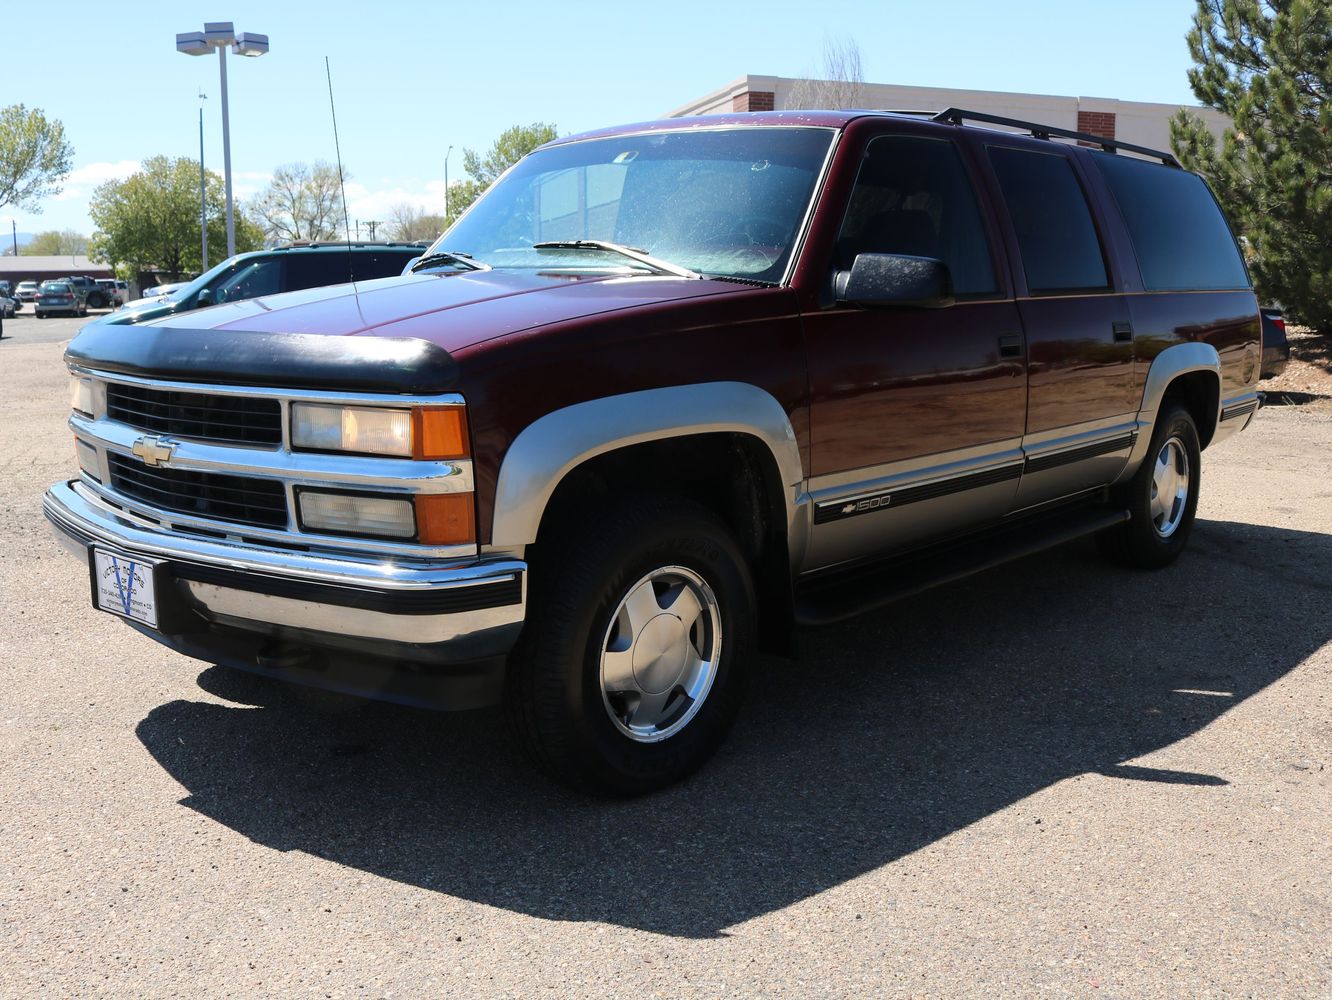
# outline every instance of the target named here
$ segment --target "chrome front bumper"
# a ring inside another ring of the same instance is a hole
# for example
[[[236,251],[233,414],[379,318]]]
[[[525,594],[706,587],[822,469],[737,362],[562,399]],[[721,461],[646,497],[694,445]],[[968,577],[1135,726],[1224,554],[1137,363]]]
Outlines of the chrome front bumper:
[[[382,661],[409,660],[438,667],[503,656],[513,646],[524,619],[526,564],[519,560],[418,561],[360,558],[353,552],[319,553],[173,531],[110,503],[78,481],[56,484],[44,496],[43,509],[61,542],[86,563],[90,547],[98,546],[159,563],[170,601],[176,601],[183,612],[152,637],[192,655],[209,658],[212,646],[226,645],[210,639],[237,632],[303,649],[367,656]],[[357,684],[325,684],[375,695],[377,682],[360,691]],[[247,668],[233,650],[218,660]],[[256,653],[258,667],[264,667],[263,654]]]

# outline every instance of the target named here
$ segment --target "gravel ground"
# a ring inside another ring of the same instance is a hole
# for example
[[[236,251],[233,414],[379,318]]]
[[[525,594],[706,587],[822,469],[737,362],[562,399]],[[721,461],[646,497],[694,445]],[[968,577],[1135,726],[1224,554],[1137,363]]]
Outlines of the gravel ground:
[[[1249,431],[1206,454],[1204,495],[1190,552],[1172,569],[1148,575],[1108,568],[1080,543],[804,637],[798,661],[770,661],[724,753],[693,781],[648,799],[623,803],[584,800],[541,782],[512,754],[494,712],[435,715],[290,689],[175,655],[88,606],[86,573],[56,546],[38,512],[41,491],[71,466],[60,343],[76,322],[8,322],[0,353],[0,604],[8,620],[0,636],[0,996],[794,996],[1332,996],[1332,702],[1332,418],[1291,406],[1264,410]]]

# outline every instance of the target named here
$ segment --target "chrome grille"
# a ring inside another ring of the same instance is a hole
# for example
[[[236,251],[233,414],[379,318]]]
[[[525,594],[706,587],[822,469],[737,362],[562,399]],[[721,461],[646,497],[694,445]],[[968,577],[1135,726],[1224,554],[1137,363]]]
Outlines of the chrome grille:
[[[282,442],[281,405],[277,400],[259,397],[216,395],[111,382],[107,386],[107,414],[109,418],[139,429],[161,434],[227,443],[276,445]]]
[[[108,451],[107,458],[112,487],[122,494],[160,509],[258,527],[285,528],[289,522],[284,485],[278,480],[159,467],[151,468],[135,459]]]

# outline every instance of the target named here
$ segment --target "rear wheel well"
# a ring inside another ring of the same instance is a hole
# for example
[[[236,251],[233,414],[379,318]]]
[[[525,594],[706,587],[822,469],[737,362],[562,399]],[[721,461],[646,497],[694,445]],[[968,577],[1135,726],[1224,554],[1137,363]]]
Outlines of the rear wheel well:
[[[1201,448],[1206,448],[1214,435],[1219,412],[1220,390],[1219,380],[1212,371],[1196,371],[1182,374],[1169,383],[1162,398],[1159,414],[1164,412],[1169,403],[1178,402],[1188,410],[1196,425]]]
[[[759,646],[766,651],[784,654],[791,652],[792,606],[785,499],[777,463],[761,439],[742,433],[709,433],[668,438],[625,447],[591,458],[569,471],[557,486],[543,512],[531,560],[540,572],[540,552],[548,547],[553,533],[607,498],[636,494],[674,495],[687,498],[715,512],[730,529],[751,568],[759,604]]]

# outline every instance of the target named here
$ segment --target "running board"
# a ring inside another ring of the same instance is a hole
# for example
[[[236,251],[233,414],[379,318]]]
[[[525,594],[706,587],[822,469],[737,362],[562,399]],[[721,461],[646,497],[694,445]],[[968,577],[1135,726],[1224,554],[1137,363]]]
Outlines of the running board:
[[[1005,527],[939,549],[922,551],[902,558],[865,566],[803,585],[796,593],[795,622],[802,626],[820,626],[839,622],[939,585],[945,584],[1125,523],[1131,518],[1128,510],[1084,507],[1054,514],[1034,523],[1030,521]]]

